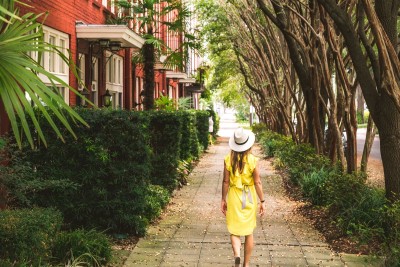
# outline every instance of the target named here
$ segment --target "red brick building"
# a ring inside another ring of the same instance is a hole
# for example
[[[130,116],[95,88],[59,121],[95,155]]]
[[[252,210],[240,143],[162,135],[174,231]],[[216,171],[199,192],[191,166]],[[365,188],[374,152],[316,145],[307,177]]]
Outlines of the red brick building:
[[[21,13],[33,12],[38,13],[47,13],[47,17],[43,15],[45,40],[60,47],[66,53],[70,51],[72,58],[80,70],[79,74],[81,82],[70,72],[68,68],[55,54],[45,53],[43,60],[45,68],[69,83],[73,88],[77,88],[82,92],[87,93],[91,101],[100,107],[104,105],[103,98],[107,89],[112,96],[112,107],[127,109],[140,108],[140,93],[143,87],[143,73],[140,66],[132,66],[132,54],[143,46],[144,40],[138,33],[139,28],[132,25],[107,25],[107,19],[121,16],[120,11],[114,6],[113,1],[105,0],[77,0],[73,1],[57,0],[25,0],[31,7],[20,6]],[[184,89],[184,84],[178,80],[187,78],[185,71],[173,70],[165,70],[162,64],[156,64],[155,85],[155,99],[163,94],[175,99],[188,95]],[[172,50],[179,48],[184,40],[182,34],[172,34],[166,30],[166,26],[161,26],[156,32]],[[65,101],[72,106],[84,104],[79,97],[64,88],[58,88]],[[173,19],[174,14],[169,14],[166,20]],[[86,87],[88,91],[83,91]]]

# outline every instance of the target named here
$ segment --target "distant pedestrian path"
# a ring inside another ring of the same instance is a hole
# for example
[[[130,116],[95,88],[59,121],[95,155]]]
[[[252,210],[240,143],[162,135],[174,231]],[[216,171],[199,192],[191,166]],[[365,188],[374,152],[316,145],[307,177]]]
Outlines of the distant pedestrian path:
[[[126,261],[125,266],[208,266],[212,267],[223,266],[233,266],[233,256],[224,217],[220,210],[221,189],[223,165],[223,158],[229,151],[227,141],[229,136],[237,126],[230,114],[221,118],[220,137],[217,143],[209,148],[189,177],[189,184],[176,192],[170,204],[157,223],[151,226],[146,237],[141,239]],[[254,233],[255,241],[251,266],[370,266],[359,262],[362,258],[350,255],[343,257],[332,252],[322,238],[306,219],[293,213],[298,203],[290,200],[285,196],[281,177],[275,173],[268,160],[262,159],[259,163],[261,176],[266,197],[267,213],[262,219],[258,218],[257,227]],[[253,153],[263,158],[257,146]]]

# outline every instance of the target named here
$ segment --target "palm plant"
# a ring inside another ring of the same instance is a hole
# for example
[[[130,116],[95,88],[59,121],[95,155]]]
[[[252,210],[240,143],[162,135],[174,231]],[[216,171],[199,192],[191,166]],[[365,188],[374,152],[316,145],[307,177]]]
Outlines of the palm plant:
[[[118,23],[126,23],[131,20],[138,24],[140,32],[145,40],[145,43],[137,55],[133,59],[135,64],[142,64],[144,73],[144,100],[143,102],[145,110],[154,109],[154,68],[155,62],[163,53],[168,55],[164,65],[170,68],[176,67],[181,68],[188,57],[188,47],[194,48],[197,46],[194,36],[186,32],[186,28],[185,24],[186,20],[190,15],[188,8],[184,6],[180,0],[139,0],[134,3],[130,1],[120,0],[117,3],[119,7],[125,10],[132,10],[128,13],[134,16],[126,16],[122,19],[118,19]],[[163,40],[157,37],[157,33],[163,26],[168,30],[180,34],[184,33],[185,41],[174,51],[166,45]],[[174,21],[169,21],[164,19],[168,14],[172,14],[176,15]]]
[[[62,97],[47,86],[39,77],[39,75],[46,77],[53,85],[58,84],[70,90],[79,95],[79,93],[59,78],[43,68],[40,63],[29,56],[31,52],[37,53],[40,60],[41,54],[47,52],[57,53],[64,61],[71,65],[69,59],[60,51],[54,46],[44,42],[43,37],[42,24],[36,21],[42,14],[37,15],[30,13],[20,16],[15,3],[23,4],[16,0],[0,0],[0,97],[10,121],[13,132],[19,146],[21,147],[22,137],[25,136],[33,149],[34,145],[31,131],[28,124],[28,117],[32,121],[35,131],[44,144],[47,145],[46,141],[38,121],[35,111],[40,111],[61,140],[64,140],[61,132],[48,112],[52,112],[67,130],[76,138],[75,134],[67,119],[69,115],[75,122],[78,121],[83,124],[87,125],[81,117],[70,107],[64,101]],[[31,101],[27,100],[28,95]]]

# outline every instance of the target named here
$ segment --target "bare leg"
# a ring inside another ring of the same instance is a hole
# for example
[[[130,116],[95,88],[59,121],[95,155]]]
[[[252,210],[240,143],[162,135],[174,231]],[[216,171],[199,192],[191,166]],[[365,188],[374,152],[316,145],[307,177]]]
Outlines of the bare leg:
[[[234,257],[240,257],[240,253],[241,243],[240,236],[231,235],[230,238],[231,236],[231,242],[234,255]]]
[[[254,241],[253,234],[246,236],[245,237],[244,255],[244,261],[243,266],[246,267],[250,266],[249,263],[250,263],[250,259],[252,252],[252,251],[254,244],[253,245]]]

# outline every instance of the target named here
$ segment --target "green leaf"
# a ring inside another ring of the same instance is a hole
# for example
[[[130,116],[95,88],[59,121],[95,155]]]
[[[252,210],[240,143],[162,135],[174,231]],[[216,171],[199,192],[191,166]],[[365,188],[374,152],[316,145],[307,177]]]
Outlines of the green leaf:
[[[23,135],[25,136],[33,149],[34,145],[31,130],[28,126],[27,116],[31,118],[37,133],[46,146],[46,141],[30,102],[26,99],[25,94],[29,95],[32,101],[42,113],[61,140],[64,140],[60,130],[49,115],[47,109],[51,110],[66,129],[76,138],[75,134],[66,117],[71,117],[74,121],[89,126],[72,108],[68,106],[60,96],[45,85],[40,78],[39,75],[47,78],[51,84],[55,84],[67,88],[75,93],[79,95],[79,93],[58,77],[47,71],[37,62],[27,54],[31,52],[37,52],[40,60],[42,53],[47,52],[55,53],[70,66],[70,70],[77,76],[77,73],[74,65],[58,48],[43,41],[43,37],[42,24],[36,21],[42,14],[37,15],[29,13],[19,17],[17,12],[14,8],[15,0],[7,0],[5,5],[4,0],[1,2],[0,17],[2,12],[7,14],[11,13],[15,15],[10,17],[8,22],[0,21],[0,97],[3,102],[6,112],[10,120],[12,128],[18,144],[21,148]],[[5,7],[8,12],[3,12]],[[21,125],[22,132],[18,129]]]

